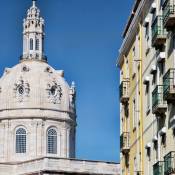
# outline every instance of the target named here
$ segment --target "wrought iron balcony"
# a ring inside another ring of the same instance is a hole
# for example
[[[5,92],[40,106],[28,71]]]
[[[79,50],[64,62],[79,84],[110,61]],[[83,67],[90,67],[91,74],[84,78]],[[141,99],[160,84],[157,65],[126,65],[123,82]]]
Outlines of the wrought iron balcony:
[[[164,175],[174,175],[175,173],[175,152],[169,152],[164,158]]]
[[[157,48],[161,46],[165,43],[166,39],[167,32],[163,25],[163,17],[161,16],[157,16],[153,22],[152,25],[152,43],[153,47]]]
[[[174,26],[175,24],[175,1],[173,0],[165,0],[164,4],[163,5],[163,9],[162,7],[163,11],[163,21],[164,27],[168,29],[168,30]]]
[[[155,114],[160,114],[165,112],[167,108],[167,103],[168,102],[164,101],[163,96],[163,85],[157,85],[155,89],[153,90],[152,95],[152,113]]]
[[[129,80],[128,79],[123,81],[122,81],[119,88],[120,96],[120,101],[123,103],[127,103],[129,99]]]
[[[164,162],[162,161],[158,161],[157,163],[153,165],[153,175],[164,175],[164,169],[162,168],[164,168],[163,164],[164,166]]]
[[[164,74],[163,81],[163,96],[164,100],[171,101],[175,100],[175,69],[169,69],[165,75]]]
[[[120,137],[120,146],[122,153],[128,153],[130,149],[129,136],[130,136],[129,132],[123,132],[121,136]]]

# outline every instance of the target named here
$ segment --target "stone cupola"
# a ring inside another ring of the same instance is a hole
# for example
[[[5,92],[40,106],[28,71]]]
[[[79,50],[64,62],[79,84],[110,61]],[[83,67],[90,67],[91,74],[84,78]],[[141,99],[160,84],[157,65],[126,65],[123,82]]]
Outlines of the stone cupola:
[[[32,2],[32,6],[30,8],[27,12],[27,16],[24,20],[23,25],[23,54],[20,59],[21,59],[21,61],[25,60],[34,59],[42,61],[47,61],[47,57],[44,54],[44,20],[40,15],[40,11],[37,7],[36,4],[36,0],[33,0]]]

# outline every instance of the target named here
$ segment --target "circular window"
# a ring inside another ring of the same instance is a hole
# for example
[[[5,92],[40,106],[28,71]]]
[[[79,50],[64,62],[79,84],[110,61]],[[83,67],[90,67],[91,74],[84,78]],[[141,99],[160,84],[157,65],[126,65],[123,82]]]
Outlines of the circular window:
[[[29,71],[28,70],[28,67],[27,66],[23,66],[22,70],[25,72]]]
[[[21,96],[24,92],[24,87],[23,86],[19,86],[18,88],[18,92]]]
[[[52,86],[51,91],[50,89],[51,95],[56,96],[57,94],[57,90],[56,86]]]

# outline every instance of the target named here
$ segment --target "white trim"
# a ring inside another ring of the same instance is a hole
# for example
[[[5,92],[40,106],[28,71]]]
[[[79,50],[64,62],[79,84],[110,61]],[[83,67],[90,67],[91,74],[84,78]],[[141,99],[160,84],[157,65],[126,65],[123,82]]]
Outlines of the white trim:
[[[149,75],[148,77],[147,75],[144,79],[143,84],[147,85],[149,83],[150,79]]]
[[[155,134],[152,140],[152,142],[157,142],[158,140],[157,134],[156,136]]]
[[[157,62],[161,62],[165,60],[165,52],[160,52],[157,58]]]
[[[154,13],[156,9],[156,2],[153,2],[152,4],[149,12],[152,13]]]
[[[117,65],[119,66],[121,62],[121,60],[124,54],[123,53],[126,49],[127,51],[127,47],[128,47],[131,45],[127,43],[131,41],[132,41],[132,37],[133,37],[135,32],[137,32],[137,30],[135,29],[138,25],[140,18],[142,12],[144,7],[145,7],[147,0],[144,0],[140,2],[140,5],[139,5],[134,17],[135,18],[131,21],[133,22],[131,23],[126,35],[119,50],[119,56],[117,60]]]
[[[150,149],[151,147],[151,142],[149,142],[145,145],[145,149]]]
[[[146,27],[148,26],[150,20],[149,17],[146,17],[144,21],[143,26]]]
[[[166,127],[164,127],[160,130],[160,134],[159,132],[160,136],[161,136],[165,134],[166,134],[166,130],[167,132]]]
[[[157,69],[156,65],[151,65],[150,75],[151,74],[155,74],[157,71]]]

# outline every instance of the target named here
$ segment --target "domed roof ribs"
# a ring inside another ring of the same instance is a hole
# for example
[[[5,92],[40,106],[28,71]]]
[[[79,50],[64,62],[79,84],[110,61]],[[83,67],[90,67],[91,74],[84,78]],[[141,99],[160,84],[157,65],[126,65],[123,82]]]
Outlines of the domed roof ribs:
[[[44,54],[44,20],[40,15],[40,11],[37,7],[36,4],[36,0],[32,0],[32,5],[27,11],[27,17],[24,19],[23,24],[23,53],[21,57],[20,56],[20,61],[33,60],[35,60],[47,62],[47,58]]]

